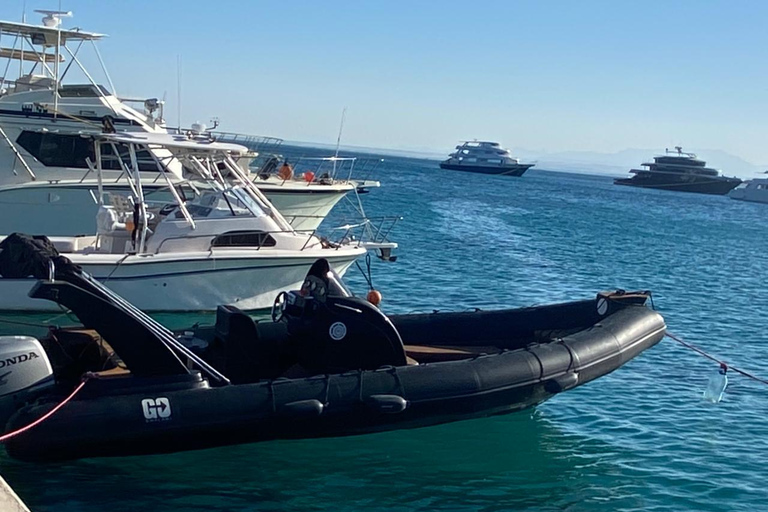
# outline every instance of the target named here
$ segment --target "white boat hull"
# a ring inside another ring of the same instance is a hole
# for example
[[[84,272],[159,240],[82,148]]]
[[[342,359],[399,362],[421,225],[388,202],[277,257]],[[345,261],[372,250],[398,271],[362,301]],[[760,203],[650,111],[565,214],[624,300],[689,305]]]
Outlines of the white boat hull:
[[[352,188],[329,187],[325,189],[310,189],[270,187],[268,188],[259,186],[261,190],[275,207],[291,225],[296,230],[316,230],[322,222],[334,207]]]
[[[730,191],[728,195],[731,199],[743,201],[768,204],[768,180],[764,179],[754,179]]]
[[[338,250],[309,251],[301,257],[247,256],[241,254],[214,258],[199,255],[186,258],[178,254],[171,260],[148,256],[127,256],[119,265],[114,262],[92,263],[87,261],[91,256],[69,255],[74,262],[138,308],[147,311],[210,311],[222,304],[232,304],[244,310],[255,310],[271,307],[275,297],[281,291],[299,288],[310,266],[318,257],[325,257],[341,276],[364,250]],[[56,304],[45,300],[28,298],[28,293],[37,280],[31,279],[0,279],[0,311],[61,311]]]

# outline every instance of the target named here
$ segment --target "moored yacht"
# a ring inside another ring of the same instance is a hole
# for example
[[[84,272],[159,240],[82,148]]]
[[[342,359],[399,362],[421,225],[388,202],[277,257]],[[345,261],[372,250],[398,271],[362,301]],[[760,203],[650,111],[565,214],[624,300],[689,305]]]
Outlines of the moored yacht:
[[[275,155],[255,170],[255,176],[252,181],[265,193],[272,203],[296,229],[316,229],[333,208],[349,194],[360,195],[380,186],[379,181],[352,179],[357,158],[336,156],[315,158],[303,157],[291,164],[288,159]]]
[[[221,303],[232,303],[247,311],[269,307],[278,291],[300,285],[306,271],[318,257],[325,257],[335,270],[342,273],[370,247],[359,237],[346,236],[344,240],[332,241],[294,230],[236,163],[236,157],[248,151],[243,146],[213,142],[206,138],[170,134],[125,133],[85,135],[95,147],[95,162],[85,158],[97,179],[98,229],[86,236],[50,238],[58,251],[141,309],[149,311],[194,311],[213,310]],[[16,278],[0,281],[0,310],[39,310],[41,304],[26,297],[35,280]],[[146,195],[139,154],[151,154],[157,169],[155,184],[164,183],[162,194],[157,186],[151,195]],[[127,196],[104,178],[104,163],[118,163],[124,171],[130,192]],[[165,161],[180,163],[188,175],[195,174],[196,180],[174,181]],[[104,158],[103,146],[113,147],[115,159]],[[167,159],[158,158],[155,149],[168,153]]]
[[[497,142],[473,140],[475,141],[465,141],[455,147],[456,151],[450,154],[448,159],[439,164],[442,169],[456,170],[489,174],[521,177],[533,164],[520,163],[518,159],[512,157],[509,150],[502,148]]]
[[[692,153],[683,152],[681,146],[676,146],[674,151],[666,150],[664,155],[654,157],[654,162],[642,164],[643,169],[630,169],[632,177],[615,179],[614,184],[655,189],[721,195],[726,194],[741,183],[740,178],[722,176],[718,170],[706,167],[706,162],[698,158]]]
[[[732,190],[728,194],[731,199],[751,202],[764,203],[768,203],[768,178],[762,177],[764,178],[755,178],[744,182]]]
[[[138,100],[118,96],[98,50],[97,42],[106,36],[77,29],[61,29],[61,19],[72,14],[52,11],[37,11],[45,15],[42,26],[23,23],[0,21],[1,41],[13,41],[13,47],[0,49],[0,60],[8,72],[0,80],[0,235],[16,231],[68,236],[91,232],[98,205],[95,198],[96,182],[84,161],[93,151],[90,139],[78,137],[78,133],[125,132],[168,133],[163,114],[164,102],[154,98]],[[241,155],[241,166],[298,229],[316,229],[335,204],[356,187],[355,183],[337,180],[333,183],[301,180],[276,180],[264,182],[251,173],[248,164],[256,154]],[[128,186],[109,146],[105,146],[104,178],[113,187],[127,190]],[[150,153],[137,154],[147,192],[162,184]],[[184,180],[184,168],[177,162],[168,161],[167,165],[171,180]],[[280,139],[249,136],[239,136],[246,146],[261,145],[266,140],[273,144]],[[108,85],[95,81],[100,74],[85,67],[86,57],[98,61],[103,79]],[[161,148],[146,150],[163,159],[168,156]],[[15,79],[9,73],[13,71],[19,71]],[[136,108],[128,105],[139,102]]]

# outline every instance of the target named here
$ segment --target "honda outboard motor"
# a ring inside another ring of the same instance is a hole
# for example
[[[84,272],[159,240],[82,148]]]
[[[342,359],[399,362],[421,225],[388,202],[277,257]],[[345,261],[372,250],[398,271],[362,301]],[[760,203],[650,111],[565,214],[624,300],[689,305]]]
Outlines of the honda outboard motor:
[[[386,365],[397,366],[406,365],[406,357],[401,338],[390,320],[377,308],[367,301],[350,295],[338,276],[332,272],[326,259],[320,259],[313,264],[300,291],[287,292],[282,309],[282,320],[287,322],[289,336],[299,363],[312,373],[330,373],[348,370],[375,369]]]
[[[0,429],[1,431],[10,416],[21,406],[55,385],[51,363],[38,339],[26,336],[0,336]]]

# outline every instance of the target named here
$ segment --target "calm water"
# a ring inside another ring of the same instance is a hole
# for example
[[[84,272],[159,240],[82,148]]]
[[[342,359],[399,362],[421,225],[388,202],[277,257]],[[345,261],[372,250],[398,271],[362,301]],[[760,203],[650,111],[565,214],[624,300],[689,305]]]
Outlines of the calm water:
[[[276,442],[162,456],[93,460],[44,466],[18,463],[1,454],[2,473],[34,511],[213,510],[259,511],[274,510],[393,510],[742,511],[763,510],[768,502],[765,462],[768,458],[768,388],[733,374],[722,404],[703,403],[701,394],[716,366],[667,339],[613,374],[556,397],[531,412],[417,430],[330,440]],[[764,236],[768,206],[737,203],[726,198],[650,191],[613,186],[609,178],[534,171],[519,179],[440,171],[434,162],[389,158],[372,173],[384,186],[363,198],[370,214],[404,215],[395,237],[402,244],[397,263],[373,262],[373,283],[384,293],[384,311],[511,307],[589,297],[606,288],[650,289],[672,332],[738,366],[768,377],[768,293],[763,283],[768,259],[768,237]],[[352,270],[347,279],[360,294],[365,292],[364,279]],[[166,316],[161,320],[179,324],[190,319]]]

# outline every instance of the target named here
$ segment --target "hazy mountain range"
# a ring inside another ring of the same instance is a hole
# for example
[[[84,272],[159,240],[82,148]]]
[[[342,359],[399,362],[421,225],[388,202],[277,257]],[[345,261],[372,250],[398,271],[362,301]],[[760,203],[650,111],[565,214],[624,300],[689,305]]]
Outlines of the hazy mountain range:
[[[656,149],[627,149],[614,153],[604,153],[585,151],[573,151],[551,152],[515,148],[512,153],[523,162],[536,162],[536,166],[541,169],[619,176],[627,175],[630,168],[638,168],[642,163],[652,161],[653,157],[661,153]],[[707,162],[707,166],[720,170],[726,175],[744,178],[752,178],[768,169],[768,165],[756,165],[726,151],[705,149],[685,148]],[[440,152],[431,149],[414,148],[392,149],[341,145],[340,149],[344,151],[440,160],[446,158],[451,149]],[[324,148],[335,151],[335,145],[300,142],[289,142],[291,144]]]

